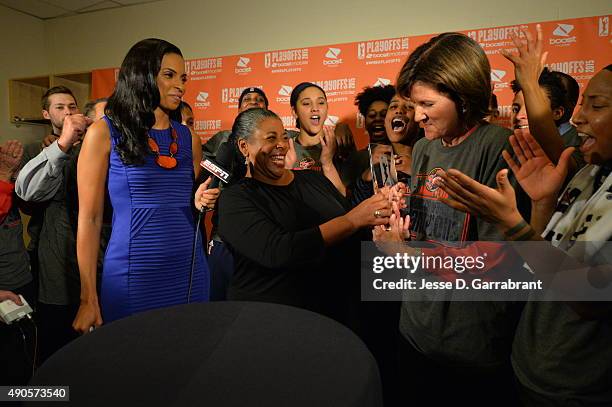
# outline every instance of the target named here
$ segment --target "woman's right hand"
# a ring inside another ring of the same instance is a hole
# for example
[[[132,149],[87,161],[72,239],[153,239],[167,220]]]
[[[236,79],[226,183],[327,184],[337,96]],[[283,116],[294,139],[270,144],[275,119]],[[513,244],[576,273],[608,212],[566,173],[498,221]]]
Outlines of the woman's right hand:
[[[79,309],[72,326],[74,330],[81,334],[85,334],[90,332],[92,327],[97,328],[103,324],[98,302],[97,300],[93,300],[86,302],[82,300]]]
[[[359,204],[345,215],[350,222],[358,228],[380,225],[384,225],[389,223],[389,218],[392,213],[392,209],[387,196],[386,196],[381,193],[377,193]]]
[[[554,165],[545,153],[538,142],[533,138],[528,129],[516,129],[510,139],[510,143],[519,162],[517,163],[507,151],[502,152],[503,157],[515,175],[517,180],[525,192],[528,194],[532,201],[540,201],[544,199],[556,199],[568,173],[569,165],[574,148],[570,147],[564,150],[560,157],[558,165]]]

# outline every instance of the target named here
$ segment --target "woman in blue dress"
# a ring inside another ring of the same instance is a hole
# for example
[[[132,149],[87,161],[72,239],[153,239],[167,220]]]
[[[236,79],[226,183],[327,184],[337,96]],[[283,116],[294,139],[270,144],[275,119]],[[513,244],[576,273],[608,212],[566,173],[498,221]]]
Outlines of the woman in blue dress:
[[[123,61],[114,92],[108,101],[104,117],[89,128],[83,143],[78,164],[79,213],[77,239],[77,255],[81,278],[81,304],[73,325],[76,330],[83,333],[96,326],[146,310],[208,299],[208,272],[201,243],[195,246],[195,265],[191,273],[195,223],[192,210],[194,179],[200,151],[199,141],[193,138],[188,128],[171,119],[170,114],[178,108],[185,90],[186,76],[182,54],[177,47],[163,40],[147,39],[133,45]],[[112,233],[105,256],[99,299],[96,287],[96,269],[105,190],[107,185],[113,209]]]

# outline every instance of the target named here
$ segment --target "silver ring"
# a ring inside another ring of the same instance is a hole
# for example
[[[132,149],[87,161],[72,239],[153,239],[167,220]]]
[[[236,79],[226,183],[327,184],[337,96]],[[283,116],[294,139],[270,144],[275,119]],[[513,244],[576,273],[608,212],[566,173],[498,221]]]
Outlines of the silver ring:
[[[382,216],[382,214],[380,210],[375,210],[374,213],[374,217],[377,218],[381,218]]]
[[[90,333],[94,331],[95,327],[94,326],[90,326],[89,329],[89,331]]]

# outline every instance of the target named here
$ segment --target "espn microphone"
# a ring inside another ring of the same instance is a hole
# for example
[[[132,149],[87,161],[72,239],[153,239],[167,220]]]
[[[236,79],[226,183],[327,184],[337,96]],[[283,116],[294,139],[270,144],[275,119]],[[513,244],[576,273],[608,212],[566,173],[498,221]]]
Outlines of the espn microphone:
[[[204,159],[200,164],[204,169],[211,173],[214,177],[209,187],[210,189],[218,187],[221,181],[226,184],[228,183],[230,177],[230,173],[216,163],[208,159]]]

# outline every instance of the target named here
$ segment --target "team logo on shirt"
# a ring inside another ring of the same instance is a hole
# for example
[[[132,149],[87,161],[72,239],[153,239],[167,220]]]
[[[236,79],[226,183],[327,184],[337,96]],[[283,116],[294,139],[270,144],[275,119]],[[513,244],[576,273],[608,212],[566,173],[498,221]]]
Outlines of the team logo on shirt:
[[[425,182],[425,186],[428,191],[433,192],[434,192],[439,189],[439,187],[435,182],[436,178],[441,178],[437,175],[437,171],[441,170],[443,169],[438,167],[433,169],[427,174],[427,178]]]
[[[310,157],[307,157],[300,160],[298,165],[300,169],[312,169],[312,166],[313,168],[315,164],[315,160],[314,159]]]

